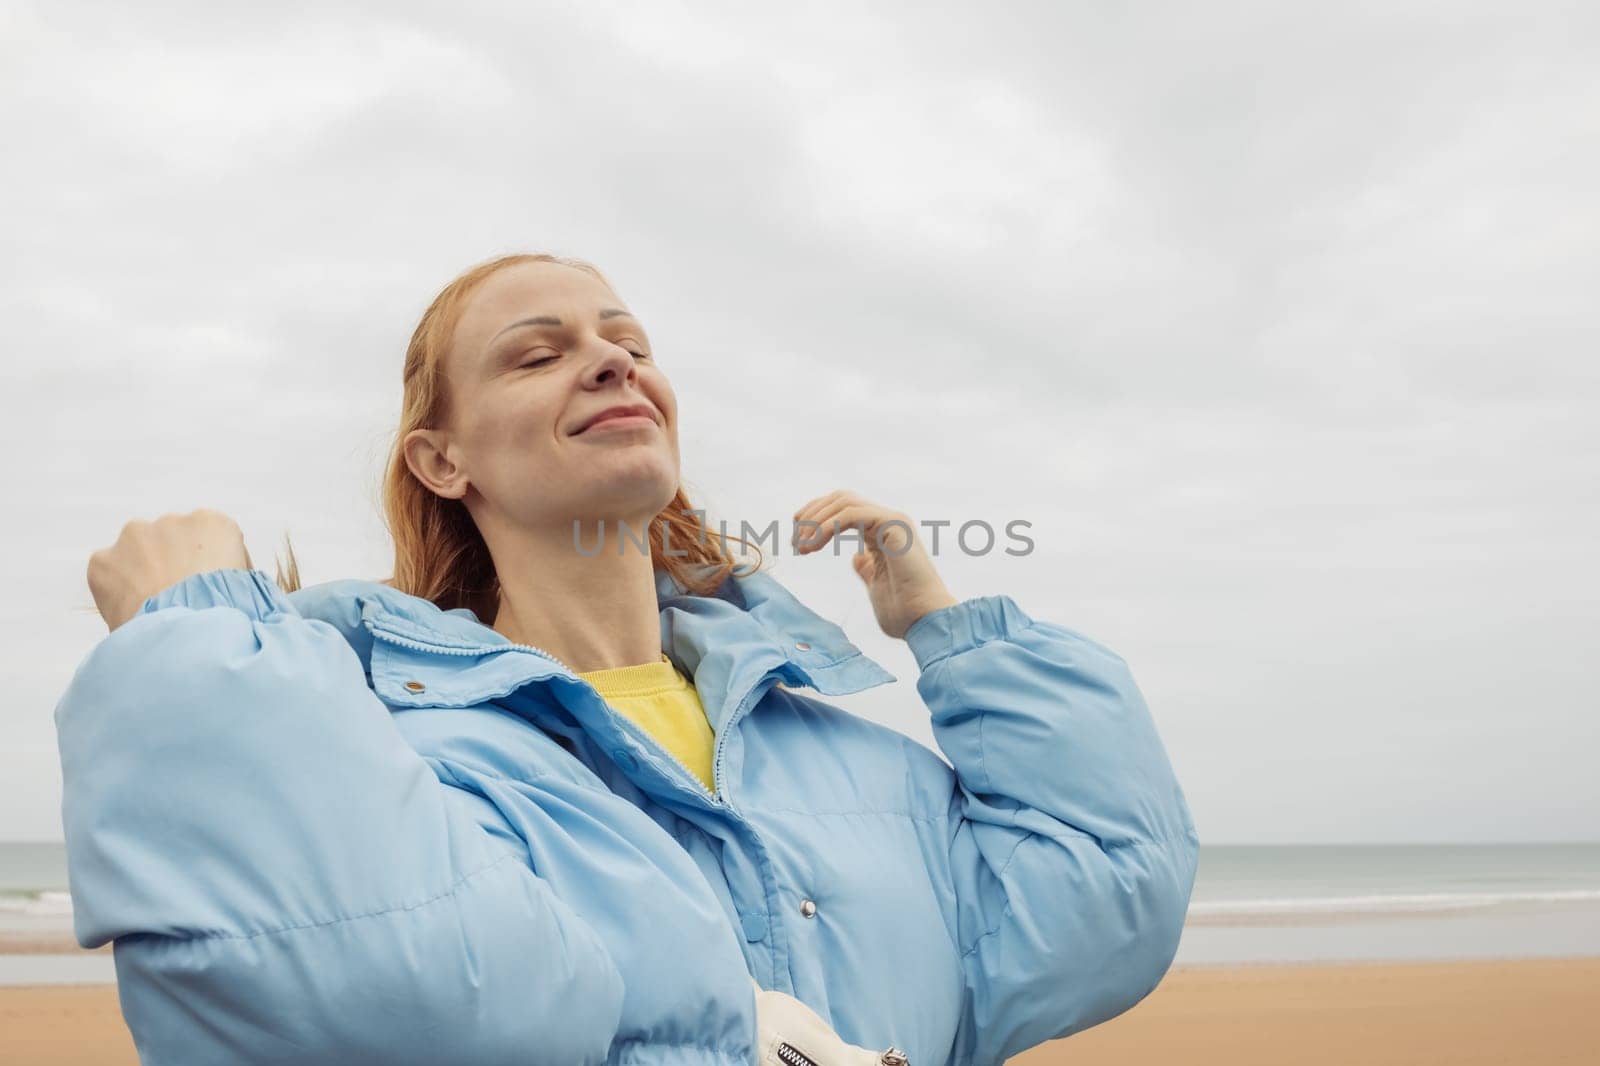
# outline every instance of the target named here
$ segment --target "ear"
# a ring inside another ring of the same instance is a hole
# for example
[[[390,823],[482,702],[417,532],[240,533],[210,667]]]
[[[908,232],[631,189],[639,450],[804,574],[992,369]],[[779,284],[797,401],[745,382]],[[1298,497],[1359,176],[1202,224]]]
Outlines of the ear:
[[[403,445],[403,452],[407,465],[418,481],[441,497],[458,500],[465,495],[470,482],[465,470],[452,458],[453,450],[445,431],[430,429],[417,429],[408,434]]]

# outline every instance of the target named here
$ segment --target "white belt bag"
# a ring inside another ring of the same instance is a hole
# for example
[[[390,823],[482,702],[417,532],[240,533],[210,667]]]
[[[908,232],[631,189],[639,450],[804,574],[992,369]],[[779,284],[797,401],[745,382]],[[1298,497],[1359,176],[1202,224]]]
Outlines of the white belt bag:
[[[884,1051],[874,1051],[845,1042],[824,1020],[803,1002],[787,994],[762,988],[752,977],[751,981],[755,988],[758,1024],[758,1066],[911,1066],[905,1054],[892,1046]]]

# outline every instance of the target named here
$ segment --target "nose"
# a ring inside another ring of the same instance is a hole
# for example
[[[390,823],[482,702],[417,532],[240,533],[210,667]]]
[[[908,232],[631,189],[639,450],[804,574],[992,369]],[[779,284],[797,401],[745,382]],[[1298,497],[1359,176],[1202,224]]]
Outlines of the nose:
[[[627,381],[637,379],[636,362],[633,353],[617,344],[605,344],[584,371],[585,384],[592,387],[609,383],[616,379]]]

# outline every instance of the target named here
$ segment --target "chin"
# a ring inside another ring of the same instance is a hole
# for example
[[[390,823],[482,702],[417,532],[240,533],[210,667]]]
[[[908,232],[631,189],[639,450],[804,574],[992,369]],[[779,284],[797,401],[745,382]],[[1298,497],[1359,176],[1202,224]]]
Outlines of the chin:
[[[676,494],[680,479],[676,469],[664,463],[633,464],[628,470],[592,471],[590,499],[594,504],[596,512],[617,513],[657,514],[671,502]]]

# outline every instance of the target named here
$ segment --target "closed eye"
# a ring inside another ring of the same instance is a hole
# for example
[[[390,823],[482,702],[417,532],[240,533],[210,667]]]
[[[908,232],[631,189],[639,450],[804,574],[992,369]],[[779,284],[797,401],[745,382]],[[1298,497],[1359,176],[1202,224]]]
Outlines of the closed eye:
[[[534,368],[560,358],[559,354],[532,360],[519,365],[518,369],[527,368]],[[629,351],[636,359],[643,359],[648,360],[652,358],[649,353],[628,349],[624,349]]]

